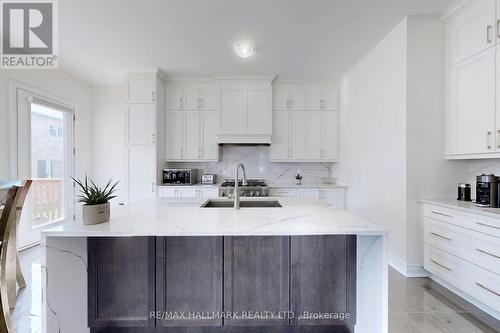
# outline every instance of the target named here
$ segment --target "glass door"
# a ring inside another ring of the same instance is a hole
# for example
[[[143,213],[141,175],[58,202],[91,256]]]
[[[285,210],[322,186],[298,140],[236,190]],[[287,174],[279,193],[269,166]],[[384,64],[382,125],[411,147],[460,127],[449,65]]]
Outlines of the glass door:
[[[74,192],[71,177],[73,173],[73,109],[23,89],[17,89],[18,155],[18,179],[32,178],[33,182],[21,219],[18,232],[18,247],[23,248],[40,241],[40,233],[41,229],[56,223],[73,219]]]

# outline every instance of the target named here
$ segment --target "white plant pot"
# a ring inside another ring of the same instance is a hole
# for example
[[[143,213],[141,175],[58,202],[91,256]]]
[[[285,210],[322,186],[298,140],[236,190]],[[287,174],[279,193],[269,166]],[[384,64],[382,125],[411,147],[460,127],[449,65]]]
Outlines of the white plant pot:
[[[110,217],[110,203],[104,203],[106,204],[94,205],[83,205],[83,223],[86,225],[91,225],[103,223],[109,221]]]

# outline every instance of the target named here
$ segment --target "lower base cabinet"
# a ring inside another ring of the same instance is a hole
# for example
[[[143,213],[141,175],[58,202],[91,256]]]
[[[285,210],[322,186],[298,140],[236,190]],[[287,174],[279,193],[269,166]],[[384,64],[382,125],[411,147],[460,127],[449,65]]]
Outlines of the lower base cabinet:
[[[293,333],[354,332],[356,300],[356,236],[336,235],[332,236],[268,236],[158,237],[88,238],[89,269],[89,325],[92,333],[165,332],[208,333],[213,332],[248,333]]]

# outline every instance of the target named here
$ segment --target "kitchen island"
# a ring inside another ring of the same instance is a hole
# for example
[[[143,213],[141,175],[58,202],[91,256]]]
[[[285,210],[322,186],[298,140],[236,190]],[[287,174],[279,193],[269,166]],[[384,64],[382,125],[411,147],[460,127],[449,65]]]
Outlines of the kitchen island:
[[[200,332],[387,332],[387,284],[386,231],[368,221],[316,199],[292,198],[266,198],[261,200],[278,200],[282,207],[262,208],[200,208],[203,202],[195,200],[151,200],[113,208],[111,222],[87,227],[79,223],[68,223],[43,232],[43,332],[101,333]]]

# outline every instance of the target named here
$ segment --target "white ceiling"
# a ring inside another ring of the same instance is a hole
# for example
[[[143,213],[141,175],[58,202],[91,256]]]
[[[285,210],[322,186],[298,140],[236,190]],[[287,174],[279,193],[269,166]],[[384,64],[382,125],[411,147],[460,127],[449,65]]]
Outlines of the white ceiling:
[[[439,13],[454,0],[146,0],[67,0],[59,2],[59,46],[60,68],[93,84],[122,83],[124,69],[160,67],[169,75],[260,74],[277,74],[283,78],[316,77],[337,79],[353,65],[406,15]],[[232,49],[232,43],[237,40],[251,40],[257,44],[257,54],[251,59],[237,59]]]

